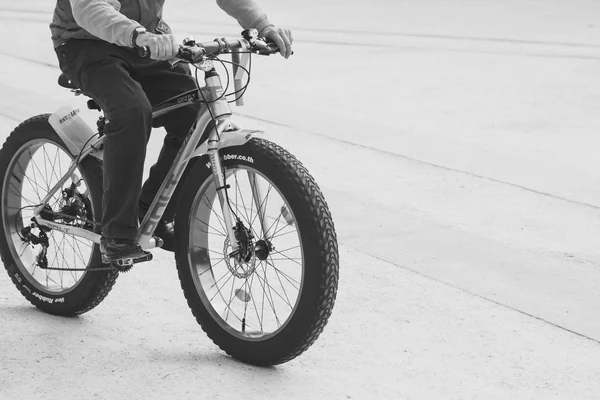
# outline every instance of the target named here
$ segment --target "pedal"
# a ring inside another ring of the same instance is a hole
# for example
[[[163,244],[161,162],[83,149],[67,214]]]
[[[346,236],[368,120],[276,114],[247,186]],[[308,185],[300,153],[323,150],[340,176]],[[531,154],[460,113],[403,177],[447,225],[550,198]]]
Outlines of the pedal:
[[[119,267],[128,267],[133,265],[134,263],[134,259],[120,259],[113,262]]]
[[[131,266],[135,264],[143,262],[150,261],[153,259],[152,253],[148,253],[140,257],[125,259],[116,260],[114,263],[115,263],[120,267],[126,267]]]
[[[148,253],[140,257],[135,258],[123,259],[113,261],[111,265],[119,271],[123,273],[130,271],[134,264],[138,263],[152,260],[152,254],[148,252]]]
[[[102,262],[107,264],[110,263],[116,266],[121,267],[126,267],[131,266],[134,264],[147,261],[151,261],[153,258],[152,253],[146,251],[145,254],[139,257],[133,258],[127,258],[115,260],[107,260],[103,254],[102,257]]]

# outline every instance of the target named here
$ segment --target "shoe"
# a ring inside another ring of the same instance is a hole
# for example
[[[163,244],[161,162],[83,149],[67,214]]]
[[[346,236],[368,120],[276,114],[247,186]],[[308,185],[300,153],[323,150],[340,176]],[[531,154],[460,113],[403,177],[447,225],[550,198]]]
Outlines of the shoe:
[[[158,223],[153,235],[158,237],[163,240],[163,244],[160,248],[167,251],[174,252],[174,234],[175,236],[174,227],[174,223],[161,219]],[[145,212],[141,210],[139,219],[140,223],[141,223],[145,215]]]
[[[111,263],[120,260],[135,259],[146,256],[148,253],[141,249],[141,248],[135,239],[109,238],[102,237],[100,243],[100,249],[102,256],[102,263]]]

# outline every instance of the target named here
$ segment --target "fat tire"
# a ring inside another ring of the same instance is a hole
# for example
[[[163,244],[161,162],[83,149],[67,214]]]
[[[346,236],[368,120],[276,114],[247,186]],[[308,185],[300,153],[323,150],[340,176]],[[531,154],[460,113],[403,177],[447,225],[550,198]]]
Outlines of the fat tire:
[[[335,229],[328,206],[317,184],[303,165],[291,154],[279,146],[266,140],[254,138],[242,146],[231,147],[221,150],[221,158],[226,169],[240,165],[251,166],[267,176],[286,198],[296,218],[304,252],[304,282],[296,310],[285,327],[274,336],[262,341],[245,341],[230,334],[214,320],[197,293],[189,263],[188,235],[194,198],[204,182],[213,177],[207,165],[208,160],[205,156],[198,159],[190,169],[181,194],[175,224],[176,228],[175,255],[180,282],[187,302],[195,318],[207,335],[218,347],[231,356],[245,363],[262,366],[271,366],[292,360],[307,350],[321,334],[332,312],[337,292],[339,272],[339,257]],[[224,157],[224,154],[235,154],[247,157]],[[249,165],[248,159],[254,160]]]
[[[46,313],[63,316],[73,316],[82,314],[96,307],[108,294],[112,288],[118,276],[118,271],[109,270],[99,271],[87,271],[74,288],[66,293],[58,294],[40,289],[31,283],[26,275],[20,270],[12,256],[5,231],[5,215],[2,211],[2,220],[0,226],[0,256],[6,270],[12,281],[24,297],[32,304]],[[44,114],[30,118],[19,125],[9,136],[0,151],[0,171],[7,171],[13,157],[18,150],[28,142],[38,139],[45,139],[53,142],[68,153],[67,147],[48,122],[49,114]],[[100,213],[102,209],[103,178],[102,171],[102,162],[94,157],[87,157],[80,162],[79,168],[87,184],[95,213]],[[96,243],[93,248],[91,257],[87,268],[98,268],[103,267],[99,247]],[[98,224],[96,224],[95,233],[100,233]],[[2,182],[2,192],[6,183]],[[94,220],[99,219],[94,214]]]

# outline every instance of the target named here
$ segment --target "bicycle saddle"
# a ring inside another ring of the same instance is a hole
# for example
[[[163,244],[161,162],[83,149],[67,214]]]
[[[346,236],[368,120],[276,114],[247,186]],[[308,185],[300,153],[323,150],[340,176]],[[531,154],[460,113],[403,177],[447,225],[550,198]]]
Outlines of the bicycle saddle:
[[[61,73],[58,79],[58,84],[62,87],[70,89],[79,89],[71,80],[66,74],[62,73]]]

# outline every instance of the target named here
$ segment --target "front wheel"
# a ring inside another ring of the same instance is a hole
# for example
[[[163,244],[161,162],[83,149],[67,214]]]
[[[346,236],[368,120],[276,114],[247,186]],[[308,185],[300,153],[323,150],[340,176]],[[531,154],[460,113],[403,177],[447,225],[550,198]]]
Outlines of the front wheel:
[[[176,217],[176,258],[179,277],[186,298],[193,314],[208,336],[226,353],[246,363],[257,365],[275,365],[291,360],[309,348],[321,333],[332,311],[337,291],[339,269],[337,240],[330,212],[319,188],[306,169],[291,154],[271,142],[254,138],[242,146],[223,149],[221,155],[227,178],[227,210],[234,220],[235,232],[240,251],[235,254],[226,232],[223,213],[207,157],[198,159],[185,180]]]

